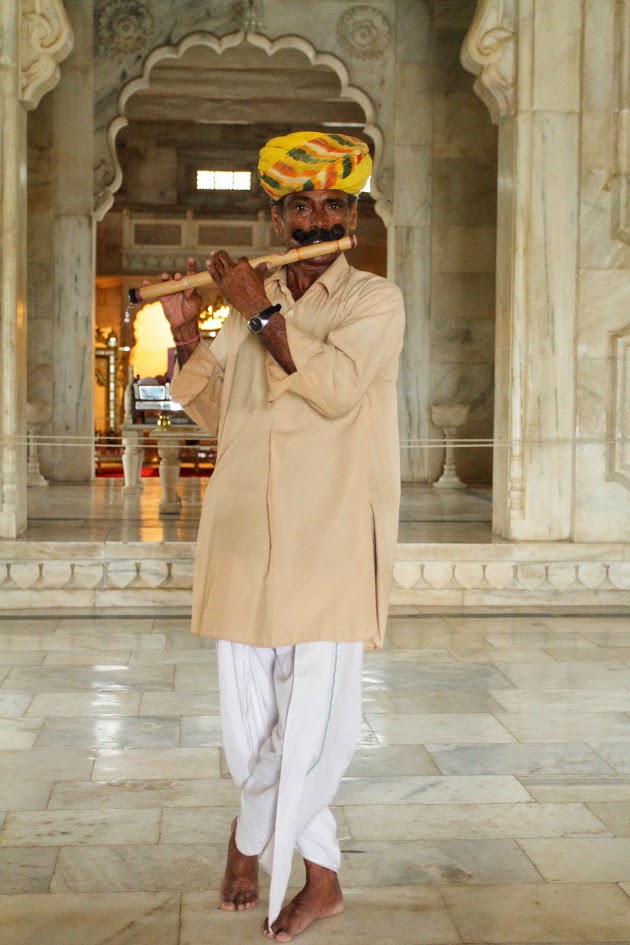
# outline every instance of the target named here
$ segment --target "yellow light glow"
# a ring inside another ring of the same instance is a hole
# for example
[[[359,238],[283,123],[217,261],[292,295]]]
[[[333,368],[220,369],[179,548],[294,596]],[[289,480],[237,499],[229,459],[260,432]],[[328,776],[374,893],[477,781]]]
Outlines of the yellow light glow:
[[[131,352],[130,359],[133,366],[134,374],[143,377],[154,377],[165,374],[167,370],[167,349],[174,346],[170,327],[159,302],[152,302],[143,306],[136,315],[134,322],[135,345]]]
[[[221,328],[229,313],[229,306],[224,305],[213,311],[208,311],[201,313],[200,329],[204,331],[217,331]]]

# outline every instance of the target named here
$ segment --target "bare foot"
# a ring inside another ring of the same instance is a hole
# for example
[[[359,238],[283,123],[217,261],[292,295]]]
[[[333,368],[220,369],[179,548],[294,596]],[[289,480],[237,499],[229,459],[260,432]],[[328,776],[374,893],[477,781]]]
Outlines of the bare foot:
[[[262,931],[266,937],[284,943],[290,941],[316,920],[340,914],[344,908],[343,897],[336,872],[306,860],[306,885],[282,911],[270,929],[266,919]]]
[[[259,900],[258,867],[258,857],[241,854],[236,845],[235,837],[237,820],[232,821],[227,857],[226,866],[220,892],[221,902],[221,908],[226,911],[240,911],[252,908],[258,904]]]

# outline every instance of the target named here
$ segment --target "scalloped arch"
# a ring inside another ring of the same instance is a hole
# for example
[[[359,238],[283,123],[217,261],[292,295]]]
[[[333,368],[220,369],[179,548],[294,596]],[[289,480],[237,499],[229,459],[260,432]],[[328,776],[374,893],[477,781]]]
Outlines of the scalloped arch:
[[[128,124],[124,111],[128,101],[133,94],[149,87],[151,72],[155,65],[165,60],[181,58],[186,51],[197,44],[207,46],[220,55],[226,50],[245,43],[261,49],[270,57],[283,49],[294,49],[302,52],[312,66],[323,65],[334,71],[340,79],[341,93],[357,102],[363,110],[366,118],[365,131],[374,141],[375,150],[372,194],[376,202],[375,209],[387,224],[389,217],[389,210],[384,194],[379,191],[376,184],[383,148],[383,134],[376,122],[376,112],[373,102],[364,91],[350,83],[348,70],[342,60],[333,54],[320,52],[305,38],[297,35],[286,35],[273,40],[261,33],[239,31],[219,37],[211,33],[198,31],[188,34],[176,45],[168,45],[156,48],[147,56],[141,76],[131,80],[122,88],[118,100],[118,114],[108,127],[107,140],[110,158],[114,169],[114,178],[97,196],[95,215],[98,220],[102,219],[113,203],[113,196],[122,184],[122,171],[116,149],[116,138],[120,130]]]

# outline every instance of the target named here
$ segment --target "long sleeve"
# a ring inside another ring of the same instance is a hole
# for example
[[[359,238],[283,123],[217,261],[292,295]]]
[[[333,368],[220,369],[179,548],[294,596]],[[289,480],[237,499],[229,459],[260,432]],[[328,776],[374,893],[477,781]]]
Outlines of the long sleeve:
[[[228,336],[227,321],[211,346],[201,342],[182,369],[177,367],[171,389],[172,398],[180,403],[189,417],[199,426],[212,435],[217,435],[219,422],[219,413],[223,388],[224,370]]]
[[[277,365],[268,363],[269,399],[274,401],[288,390],[302,397],[325,417],[332,418],[344,416],[356,406],[376,377],[390,365],[395,366],[402,344],[404,324],[404,309],[400,290],[392,284],[381,283],[362,291],[352,305],[350,316],[323,341],[314,338],[287,317],[286,324],[288,343],[297,371],[289,376]]]

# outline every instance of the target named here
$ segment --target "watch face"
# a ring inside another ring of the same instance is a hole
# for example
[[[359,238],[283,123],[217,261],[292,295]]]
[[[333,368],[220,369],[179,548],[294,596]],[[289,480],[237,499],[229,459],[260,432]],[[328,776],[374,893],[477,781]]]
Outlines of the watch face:
[[[248,326],[251,332],[256,334],[261,332],[264,327],[264,324],[262,320],[259,316],[253,316],[248,322]]]

